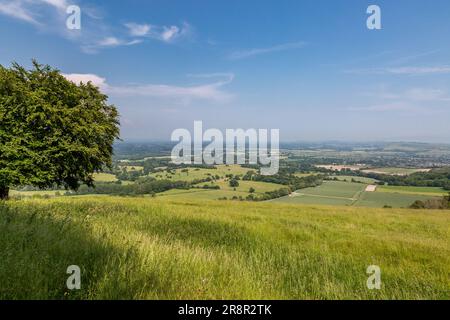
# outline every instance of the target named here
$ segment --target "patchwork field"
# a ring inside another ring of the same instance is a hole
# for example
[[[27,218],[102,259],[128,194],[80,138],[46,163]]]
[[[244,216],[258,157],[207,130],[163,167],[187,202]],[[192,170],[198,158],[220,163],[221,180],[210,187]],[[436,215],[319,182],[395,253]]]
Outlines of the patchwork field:
[[[13,201],[0,204],[0,299],[449,299],[450,241],[450,216],[448,211],[433,210],[381,209],[342,207],[330,207],[225,201],[170,200],[161,198],[123,198],[86,196],[82,197]],[[71,291],[66,290],[67,267],[74,264],[81,268],[81,290]],[[382,290],[368,290],[366,268],[371,265],[378,265],[382,272]]]
[[[338,181],[325,181],[323,184],[317,187],[303,189],[295,191],[292,195],[278,199],[270,200],[275,202],[296,203],[306,203],[311,204],[315,203],[319,204],[338,205],[350,205],[357,200],[360,193],[364,191],[366,185],[359,183],[353,183]]]
[[[159,179],[170,179],[176,181],[192,181],[198,179],[204,179],[209,177],[218,175],[220,178],[224,178],[228,174],[239,175],[243,175],[251,169],[243,168],[239,165],[218,165],[215,169],[193,168],[178,169],[174,170],[174,173],[169,173],[165,171],[149,174],[153,177]]]
[[[317,187],[298,190],[291,195],[282,198],[270,200],[274,202],[291,203],[338,205],[376,207],[380,208],[386,206],[398,208],[410,206],[414,201],[430,199],[446,194],[443,189],[437,188],[426,188],[378,186],[375,192],[365,192],[367,184],[338,181],[325,181],[322,185]]]
[[[354,206],[379,208],[380,207],[387,206],[395,208],[405,208],[410,206],[414,201],[419,200],[425,200],[433,198],[429,196],[421,194],[401,194],[376,191],[378,192],[366,192],[362,193],[358,200],[353,204]]]
[[[265,192],[279,189],[283,186],[277,184],[252,181],[245,181],[239,180],[239,186],[235,188],[229,186],[228,182],[223,180],[212,183],[203,183],[199,184],[200,187],[204,185],[217,185],[221,188],[217,190],[207,189],[195,189],[195,188],[188,190],[170,190],[157,195],[163,197],[194,199],[206,199],[215,200],[226,197],[227,199],[231,199],[234,197],[246,197],[250,194],[249,190],[253,187],[255,195],[259,195]]]

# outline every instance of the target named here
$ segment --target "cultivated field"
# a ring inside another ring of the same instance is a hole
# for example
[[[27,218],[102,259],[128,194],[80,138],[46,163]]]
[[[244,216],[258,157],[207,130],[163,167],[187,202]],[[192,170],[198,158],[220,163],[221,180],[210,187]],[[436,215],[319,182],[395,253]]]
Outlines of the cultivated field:
[[[174,173],[169,173],[165,171],[149,174],[153,177],[159,179],[170,179],[174,181],[191,181],[199,179],[204,179],[209,177],[218,175],[222,179],[228,174],[239,175],[243,175],[251,169],[241,167],[240,165],[217,165],[216,169],[194,168],[190,168],[178,169],[174,170]]]
[[[361,172],[370,173],[386,174],[393,175],[408,175],[419,172],[426,172],[430,171],[430,169],[416,168],[406,168],[388,167],[385,167],[381,168],[376,168],[364,170]]]
[[[382,192],[402,193],[403,194],[419,194],[423,195],[442,196],[448,194],[448,191],[444,190],[443,188],[431,187],[424,187],[404,186],[378,186],[378,190]]]
[[[442,196],[446,194],[444,190],[439,188],[429,188],[378,186],[375,192],[366,192],[367,184],[341,181],[325,181],[322,185],[317,187],[298,190],[289,196],[271,200],[272,202],[293,203],[313,204],[358,206],[367,207],[376,207],[380,208],[386,206],[397,208],[408,207],[416,200],[426,200]]]
[[[106,173],[95,173],[94,176],[94,180],[97,182],[114,182],[118,180],[116,176],[112,174]]]
[[[358,182],[369,184],[373,184],[378,180],[374,179],[365,177],[353,176],[332,176],[329,178],[335,178],[341,181],[353,182],[352,181],[352,180]]]
[[[161,198],[117,198],[105,196],[12,201],[0,205],[0,299],[208,299],[449,299],[450,241],[450,216],[448,211],[433,210],[379,209],[344,207],[330,207],[225,201],[168,200]],[[81,290],[70,291],[66,290],[67,266],[76,264],[81,268]],[[382,290],[368,290],[366,269],[369,265],[378,265],[381,269]]]
[[[220,180],[213,183],[202,183],[198,185],[200,189],[195,188],[187,190],[171,190],[160,193],[156,196],[175,198],[194,199],[206,199],[215,200],[226,197],[228,199],[235,197],[239,198],[240,197],[244,198],[251,194],[249,191],[253,187],[255,196],[263,194],[265,192],[279,189],[284,186],[277,184],[253,181],[247,181],[239,180],[239,186],[235,188],[229,186],[228,182],[224,180]],[[217,190],[211,189],[201,189],[202,185],[207,185],[212,186],[217,185],[221,188]]]

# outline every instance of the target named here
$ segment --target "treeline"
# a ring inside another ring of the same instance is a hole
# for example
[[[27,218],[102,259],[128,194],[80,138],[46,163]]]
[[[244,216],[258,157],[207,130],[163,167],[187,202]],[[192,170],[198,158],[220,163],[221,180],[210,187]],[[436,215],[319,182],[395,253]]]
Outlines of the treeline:
[[[410,208],[415,209],[450,209],[450,193],[446,196],[445,196],[441,199],[429,199],[422,201],[423,200],[418,200],[413,203],[410,207]]]
[[[375,173],[363,173],[358,175],[379,180],[383,183],[396,186],[407,186],[430,187],[440,187],[446,190],[450,190],[450,166],[445,168],[433,169],[428,172],[417,172],[407,176],[379,174]]]
[[[71,193],[71,195],[100,194],[123,195],[121,196],[130,195],[139,195],[150,194],[150,195],[174,189],[189,189],[193,185],[189,182],[181,181],[159,180],[149,178],[136,181],[136,183],[132,184],[124,185],[120,183],[96,183],[94,187],[89,187],[85,185],[81,186],[76,192]]]
[[[290,189],[288,188],[282,188],[275,190],[266,192],[261,195],[256,195],[252,193],[246,196],[245,198],[241,196],[234,196],[229,200],[250,201],[265,201],[282,197],[287,196],[291,193]],[[228,198],[226,197],[221,197],[223,198],[219,198],[219,200],[228,200]]]
[[[298,177],[292,174],[280,171],[278,174],[269,176],[263,175],[258,174],[252,171],[248,171],[242,178],[242,180],[248,180],[279,184],[287,186],[290,191],[312,187],[315,187],[321,185],[326,175],[313,175],[302,177]]]

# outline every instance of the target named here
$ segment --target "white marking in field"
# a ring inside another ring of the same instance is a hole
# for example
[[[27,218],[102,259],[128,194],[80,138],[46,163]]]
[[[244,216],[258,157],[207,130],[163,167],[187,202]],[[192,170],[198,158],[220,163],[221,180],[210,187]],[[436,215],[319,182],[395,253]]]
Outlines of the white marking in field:
[[[375,192],[377,188],[377,186],[375,185],[368,185],[365,190],[367,192]]]

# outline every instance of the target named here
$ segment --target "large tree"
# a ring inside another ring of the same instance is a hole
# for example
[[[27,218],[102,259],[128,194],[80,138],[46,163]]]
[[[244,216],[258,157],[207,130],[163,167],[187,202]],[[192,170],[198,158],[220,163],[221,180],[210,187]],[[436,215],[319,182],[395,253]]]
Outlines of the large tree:
[[[33,60],[33,68],[28,70],[15,63],[9,69],[0,65],[0,199],[7,199],[10,187],[30,185],[42,188],[58,186],[76,190],[82,183],[93,186],[93,173],[105,166],[110,166],[114,140],[119,137],[119,117],[116,107],[107,103],[108,97],[90,82],[77,84],[68,80],[57,70],[47,65],[41,65]]]

